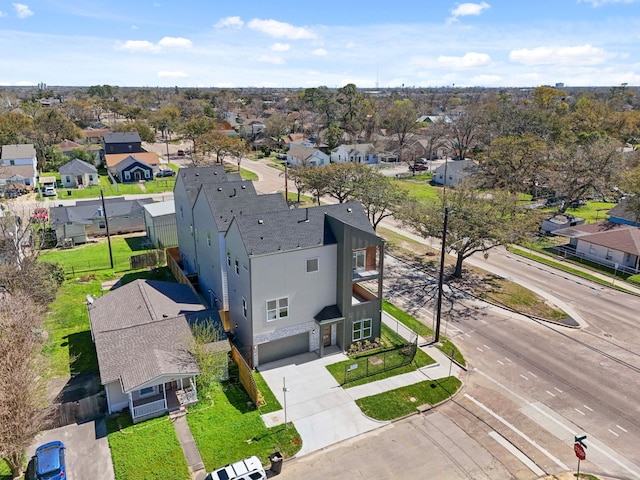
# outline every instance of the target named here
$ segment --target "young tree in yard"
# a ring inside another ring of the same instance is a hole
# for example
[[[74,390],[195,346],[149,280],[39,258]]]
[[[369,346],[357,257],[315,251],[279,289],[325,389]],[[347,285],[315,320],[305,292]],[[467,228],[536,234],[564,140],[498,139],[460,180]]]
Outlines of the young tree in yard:
[[[224,333],[219,331],[212,320],[209,319],[198,322],[191,327],[193,338],[189,345],[188,350],[190,354],[194,357],[201,371],[201,375],[198,378],[201,388],[205,389],[212,384],[227,379],[228,375],[228,352],[225,350],[218,350],[216,343],[225,338]]]
[[[46,402],[42,372],[38,362],[42,339],[38,332],[42,324],[42,312],[35,301],[23,292],[18,291],[13,293],[0,292],[0,457],[9,466],[13,478],[18,478],[22,470],[26,449],[38,432],[45,428],[46,418]]]
[[[375,231],[381,221],[385,218],[391,216],[396,212],[403,208],[408,196],[407,192],[401,189],[388,178],[376,171],[366,167],[361,172],[355,183],[353,194],[353,198],[361,202]]]
[[[246,151],[245,141],[242,138],[229,136],[226,132],[218,129],[214,129],[202,135],[200,139],[201,149],[203,154],[214,153],[216,157],[216,163],[221,163],[227,155],[235,158],[239,169],[242,156]]]
[[[317,201],[318,207],[321,203],[321,197],[326,193],[327,185],[326,175],[324,173],[321,167],[301,167],[298,171],[304,180],[305,190],[311,192],[314,199]]]
[[[304,173],[305,167],[288,167],[286,172],[287,176],[287,180],[291,180],[296,188],[297,194],[297,203],[300,204],[301,200],[301,194],[305,188],[305,178]]]
[[[446,199],[449,207],[448,224],[445,249],[456,254],[455,278],[462,278],[464,260],[476,252],[482,252],[487,256],[490,250],[498,246],[517,242],[536,232],[539,227],[538,215],[519,207],[516,195],[498,191],[485,194],[466,185],[461,185],[448,192]],[[433,237],[441,238],[442,234],[444,206],[442,201],[429,204],[413,201],[405,205],[395,216],[405,224],[410,226],[421,236],[425,238]]]

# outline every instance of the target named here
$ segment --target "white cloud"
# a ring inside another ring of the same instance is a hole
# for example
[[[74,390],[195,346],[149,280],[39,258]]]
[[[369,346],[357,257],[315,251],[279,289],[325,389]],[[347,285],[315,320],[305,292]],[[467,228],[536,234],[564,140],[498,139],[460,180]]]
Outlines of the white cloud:
[[[4,17],[7,16],[7,13],[2,11],[0,11],[0,17]]]
[[[511,61],[531,66],[532,65],[567,64],[570,65],[597,65],[617,56],[616,54],[607,52],[601,48],[595,47],[589,44],[577,46],[553,46],[539,47],[528,49],[512,50],[509,55]]]
[[[273,51],[286,51],[290,50],[290,44],[276,43],[272,45],[271,45],[270,49]]]
[[[189,76],[185,73],[181,71],[158,71],[156,75],[160,78],[185,78]]]
[[[139,27],[135,25],[132,25],[131,27],[132,31],[133,29],[134,31],[139,29]]]
[[[262,55],[258,57],[255,59],[259,62],[275,64],[279,65],[285,63],[284,59],[280,57],[274,56]]]
[[[491,61],[490,56],[486,54],[473,52],[469,52],[461,57],[447,56],[440,56],[437,60],[440,65],[449,68],[457,68],[461,69],[482,67],[488,65]]]
[[[17,17],[22,19],[27,18],[35,14],[33,12],[30,8],[27,5],[19,3],[13,3],[12,6],[14,7]]]
[[[324,56],[328,55],[328,51],[323,48],[319,48],[312,51],[312,55],[320,56]]]
[[[259,31],[275,38],[285,38],[293,40],[308,39],[315,39],[316,35],[308,29],[291,25],[287,23],[272,20],[252,19],[248,24],[249,28]]]
[[[239,16],[230,16],[232,17],[227,17],[219,20],[214,26],[216,28],[223,28],[227,27],[232,28],[242,28],[244,23]]]
[[[483,10],[490,8],[489,4],[483,1],[480,3],[466,3],[458,4],[457,7],[451,10],[452,19],[456,19],[462,16],[476,15],[476,16],[481,14]]]
[[[192,48],[192,41],[188,39],[180,37],[164,37],[158,42],[158,46],[162,47],[175,48]]]
[[[130,51],[135,52],[157,52],[160,50],[157,45],[145,40],[129,40],[120,45],[117,49]]]
[[[484,75],[479,75],[475,76],[470,79],[470,84],[473,85],[492,87],[504,86],[504,80],[501,76],[495,75],[486,74]]]

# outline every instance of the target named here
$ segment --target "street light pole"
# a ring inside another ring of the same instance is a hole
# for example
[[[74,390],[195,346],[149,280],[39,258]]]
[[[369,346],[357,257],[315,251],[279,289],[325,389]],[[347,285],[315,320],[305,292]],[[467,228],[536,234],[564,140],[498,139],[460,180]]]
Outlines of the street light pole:
[[[439,273],[437,303],[435,333],[434,343],[438,343],[440,339],[440,327],[441,321],[442,301],[444,278],[445,252],[449,210],[447,205],[445,206],[444,213],[443,229],[441,243],[440,269]]]

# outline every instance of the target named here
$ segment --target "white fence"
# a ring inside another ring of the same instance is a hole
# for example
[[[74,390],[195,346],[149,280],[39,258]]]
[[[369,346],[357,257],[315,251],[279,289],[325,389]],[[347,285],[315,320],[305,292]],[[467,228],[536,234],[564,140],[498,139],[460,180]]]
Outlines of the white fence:
[[[139,406],[133,407],[133,418],[141,417],[148,415],[161,411],[166,410],[167,408],[165,399],[161,399],[156,401],[145,404]]]

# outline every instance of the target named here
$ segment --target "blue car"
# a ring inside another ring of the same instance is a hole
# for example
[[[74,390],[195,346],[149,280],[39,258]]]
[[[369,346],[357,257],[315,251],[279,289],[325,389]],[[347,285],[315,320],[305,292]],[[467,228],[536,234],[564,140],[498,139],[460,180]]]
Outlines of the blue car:
[[[65,447],[63,443],[59,441],[53,441],[40,446],[37,449],[34,457],[36,480],[63,480],[67,478],[65,459]]]

